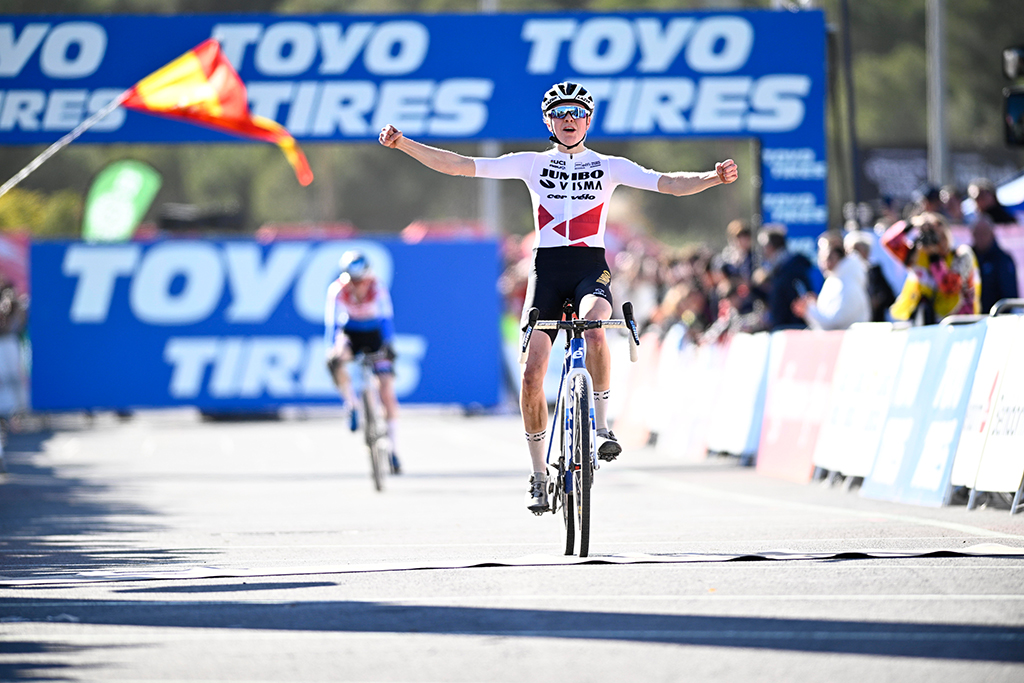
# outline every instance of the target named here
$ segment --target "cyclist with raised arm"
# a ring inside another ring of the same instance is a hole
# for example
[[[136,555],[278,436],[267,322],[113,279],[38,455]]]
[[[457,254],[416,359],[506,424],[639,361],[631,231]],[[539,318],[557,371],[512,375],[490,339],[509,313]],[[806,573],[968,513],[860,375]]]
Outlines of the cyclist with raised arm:
[[[395,474],[400,474],[400,464],[397,454],[397,428],[398,404],[394,388],[393,363],[395,355],[393,348],[394,331],[392,302],[388,290],[375,276],[365,255],[357,251],[349,251],[340,259],[341,274],[328,288],[325,312],[325,334],[328,370],[350,412],[350,428],[354,433],[358,428],[358,413],[356,400],[346,365],[357,354],[372,354],[384,349],[386,358],[374,363],[374,372],[379,378],[380,395],[385,411],[388,433],[393,449],[390,458],[391,471]]]
[[[615,187],[622,185],[680,196],[694,194],[717,185],[736,181],[738,168],[732,159],[717,163],[714,171],[658,173],[623,158],[598,154],[582,145],[592,122],[595,104],[592,95],[579,84],[564,82],[552,86],[542,97],[541,109],[553,146],[545,152],[518,152],[495,158],[468,157],[410,140],[391,124],[384,127],[379,135],[380,144],[404,152],[434,170],[451,175],[500,179],[523,179],[531,193],[537,237],[524,309],[539,308],[541,319],[561,319],[563,301],[572,300],[581,318],[604,319],[612,315],[611,277],[605,257],[604,236],[609,200]],[[545,455],[547,408],[543,385],[555,331],[532,335],[522,379],[521,408],[533,470],[528,508],[535,513],[549,509]],[[610,382],[610,356],[603,329],[586,331],[586,363],[594,385],[594,409],[599,458],[613,461],[622,451],[606,421]]]

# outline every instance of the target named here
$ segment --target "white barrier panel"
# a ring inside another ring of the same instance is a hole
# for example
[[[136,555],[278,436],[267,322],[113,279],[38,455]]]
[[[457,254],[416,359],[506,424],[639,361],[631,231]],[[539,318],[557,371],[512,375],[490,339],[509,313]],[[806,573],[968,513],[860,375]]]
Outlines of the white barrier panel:
[[[1002,316],[986,319],[987,331],[974,377],[951,475],[951,485],[975,488],[975,482],[993,415],[1000,382],[1003,378],[1008,357],[1016,344],[1018,348],[1024,325],[1024,320],[1016,316]]]
[[[662,401],[664,425],[658,433],[657,453],[698,462],[706,457],[709,427],[719,394],[722,390],[722,374],[727,350],[719,345],[696,346],[686,343],[678,354],[678,364],[664,366],[666,371],[662,373],[659,365],[659,381],[667,391]],[[671,355],[666,351],[663,356]]]
[[[662,342],[656,372],[655,387],[657,398],[653,406],[651,429],[658,434],[659,443],[664,439],[670,439],[674,429],[673,416],[675,404],[680,400],[679,390],[688,373],[687,368],[694,363],[696,348],[691,341],[686,338],[687,328],[684,324],[675,324],[669,328]]]
[[[771,335],[765,332],[756,334],[736,334],[729,343],[721,381],[722,388],[713,412],[707,443],[708,451],[738,455],[755,455],[759,439]]]
[[[1018,327],[1011,345],[1015,352],[1010,354],[999,387],[974,487],[977,491],[1004,492],[1015,492],[1020,487],[1024,473],[1024,395],[1024,354],[1020,353],[1024,321]]]
[[[761,439],[758,448],[756,467],[758,473],[795,482],[809,482],[814,470],[813,457],[819,431],[826,416],[836,361],[845,331],[786,330],[772,333],[768,365],[768,374]]]
[[[632,450],[644,447],[649,443],[652,426],[652,417],[657,401],[656,380],[656,369],[659,361],[661,344],[657,334],[648,332],[641,336],[637,363],[629,362],[625,345],[609,348],[615,352],[612,363],[612,391],[610,396],[620,407],[614,414],[613,428],[617,439],[624,449]],[[616,373],[616,365],[626,371],[620,370]]]
[[[887,413],[895,379],[906,342],[906,331],[894,331],[888,323],[870,323],[854,326],[845,333],[837,361],[830,399],[830,406],[818,437],[813,460],[816,467],[850,476],[864,477],[870,472]]]

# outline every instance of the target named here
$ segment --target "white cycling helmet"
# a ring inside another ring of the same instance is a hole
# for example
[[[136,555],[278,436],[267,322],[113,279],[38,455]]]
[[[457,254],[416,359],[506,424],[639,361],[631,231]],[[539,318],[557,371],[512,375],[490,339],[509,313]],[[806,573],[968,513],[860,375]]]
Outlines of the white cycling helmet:
[[[592,114],[595,106],[593,96],[581,85],[567,81],[553,85],[545,94],[542,100],[542,112],[546,114],[553,107],[559,104],[568,103],[576,104],[584,108]]]
[[[368,260],[362,252],[352,250],[345,253],[339,261],[339,265],[343,273],[347,273],[352,279],[360,279],[366,276],[370,271],[370,265]]]

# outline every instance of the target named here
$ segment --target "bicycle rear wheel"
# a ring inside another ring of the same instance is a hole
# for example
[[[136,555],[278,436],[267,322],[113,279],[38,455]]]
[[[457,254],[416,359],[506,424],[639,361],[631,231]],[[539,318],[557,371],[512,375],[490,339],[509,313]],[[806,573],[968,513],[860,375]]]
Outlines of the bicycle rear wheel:
[[[572,398],[574,408],[573,427],[573,451],[572,455],[573,493],[579,530],[579,557],[587,557],[589,552],[591,497],[593,466],[591,455],[591,426],[589,389],[587,379],[580,374],[573,379]]]

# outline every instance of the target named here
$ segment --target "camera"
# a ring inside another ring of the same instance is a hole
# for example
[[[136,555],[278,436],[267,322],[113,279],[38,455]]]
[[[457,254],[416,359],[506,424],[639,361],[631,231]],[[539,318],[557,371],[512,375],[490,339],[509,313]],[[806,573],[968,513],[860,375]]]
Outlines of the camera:
[[[937,246],[941,243],[937,232],[929,226],[925,226],[921,230],[914,240],[914,246],[925,248]]]

